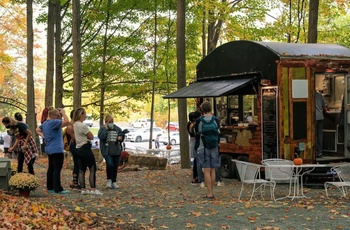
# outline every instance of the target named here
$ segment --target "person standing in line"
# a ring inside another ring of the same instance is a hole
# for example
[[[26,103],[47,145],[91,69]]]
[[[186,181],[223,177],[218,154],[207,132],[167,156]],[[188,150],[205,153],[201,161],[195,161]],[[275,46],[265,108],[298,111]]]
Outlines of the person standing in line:
[[[226,186],[225,185],[223,181],[222,183],[221,170],[221,160],[219,155],[219,167],[216,168],[216,177],[215,181],[217,182],[217,186],[220,187]]]
[[[114,118],[110,115],[105,116],[105,124],[100,127],[98,134],[100,141],[100,150],[106,162],[106,168],[107,180],[106,187],[116,189],[120,187],[117,184],[117,176],[120,159],[123,148],[122,144],[124,140],[125,136],[121,128],[114,124]]]
[[[206,101],[201,104],[201,108],[203,115],[196,120],[195,128],[196,132],[196,146],[198,146],[198,154],[202,157],[201,161],[203,161],[202,165],[204,169],[204,179],[208,192],[203,198],[208,199],[214,199],[213,188],[215,183],[216,175],[216,169],[220,166],[218,146],[219,140],[219,131],[220,123],[219,119],[211,114],[212,106],[209,101]],[[211,125],[212,130],[204,130],[204,123],[209,123],[213,124],[215,128]],[[209,135],[205,132],[210,132],[211,134]],[[215,141],[213,142],[208,142],[208,140]]]
[[[9,148],[9,152],[13,152],[17,148],[17,155],[18,165],[17,172],[19,173],[23,171],[23,164],[25,163],[28,167],[28,172],[34,175],[34,167],[33,167],[35,160],[38,155],[38,150],[35,142],[32,136],[32,132],[29,129],[28,125],[22,122],[16,121],[15,119],[8,117],[4,117],[2,121],[3,125],[8,129],[9,129],[11,134],[15,136],[16,140],[14,144]]]
[[[14,116],[15,119],[19,122],[20,122],[24,123],[23,118],[24,117],[20,114],[22,113],[16,112]]]
[[[9,134],[9,130],[7,130],[7,131],[3,136],[3,140],[4,154],[5,154],[4,156],[9,158],[10,159],[12,158],[12,154],[8,151],[11,146],[11,136]]]
[[[315,102],[316,114],[315,112],[316,118],[316,157],[321,158],[322,158],[323,144],[323,126],[324,114],[326,111],[326,107],[324,99],[321,93],[317,91],[315,93]]]
[[[79,170],[78,181],[80,189],[85,189],[85,174],[88,166],[89,170],[89,183],[91,190],[82,190],[81,193],[84,194],[91,194],[102,195],[103,193],[96,189],[96,173],[97,167],[95,158],[91,148],[92,146],[91,141],[94,137],[92,133],[89,129],[83,122],[86,118],[86,112],[84,108],[78,108],[74,113],[73,119],[74,123],[73,125],[74,129],[75,138],[76,146],[76,153],[78,157]]]
[[[197,118],[201,117],[201,113],[198,111],[194,111],[196,112],[191,112],[189,115],[189,121],[187,125],[187,130],[189,134],[190,138],[190,154],[191,158],[194,158],[193,165],[193,176],[192,185],[200,184],[201,187],[205,187],[204,180],[204,176],[202,168],[201,162],[198,158],[197,150],[196,145],[196,134],[194,128],[195,123]]]
[[[35,130],[42,138],[46,140],[45,152],[48,156],[47,184],[47,188],[49,192],[54,192],[58,194],[66,194],[70,192],[62,188],[61,184],[61,171],[63,166],[64,158],[63,140],[62,133],[62,128],[67,126],[69,122],[68,116],[66,114],[64,109],[56,109],[52,107],[49,107],[48,112],[48,119]]]
[[[69,134],[70,140],[70,144],[69,148],[72,155],[73,161],[73,169],[72,173],[73,179],[71,185],[70,183],[70,188],[74,189],[78,189],[79,187],[78,179],[79,171],[79,166],[78,157],[76,151],[76,141],[74,133],[74,129],[73,124],[74,124],[73,117],[75,110],[72,110],[70,113],[70,121],[66,128],[66,132],[68,136]]]

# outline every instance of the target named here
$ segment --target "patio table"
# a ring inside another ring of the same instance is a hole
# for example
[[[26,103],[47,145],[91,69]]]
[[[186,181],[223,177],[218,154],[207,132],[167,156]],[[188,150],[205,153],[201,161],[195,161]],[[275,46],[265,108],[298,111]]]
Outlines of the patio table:
[[[294,192],[291,191],[292,187],[290,187],[289,194],[286,196],[278,199],[291,198],[292,201],[296,198],[309,198],[304,194],[303,187],[303,177],[306,173],[310,173],[311,172],[316,168],[322,167],[326,167],[328,165],[324,164],[304,164],[300,165],[270,165],[265,167],[286,168],[290,168],[292,167],[294,171],[294,178],[296,178],[297,179],[290,178],[292,185],[293,183],[293,188]]]

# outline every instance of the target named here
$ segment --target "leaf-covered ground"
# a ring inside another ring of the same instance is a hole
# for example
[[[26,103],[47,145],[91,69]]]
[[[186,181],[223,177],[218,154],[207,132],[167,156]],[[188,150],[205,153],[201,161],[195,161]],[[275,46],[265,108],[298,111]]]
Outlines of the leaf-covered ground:
[[[263,202],[258,195],[250,204],[248,200],[248,194],[239,202],[238,197],[240,189],[240,181],[225,179],[225,187],[215,187],[215,200],[209,200],[201,198],[206,194],[206,189],[191,185],[191,170],[180,169],[176,166],[164,171],[146,171],[124,172],[118,175],[119,190],[105,189],[105,170],[97,172],[97,185],[104,195],[82,195],[79,191],[71,190],[68,195],[60,195],[48,193],[45,189],[47,160],[41,157],[35,164],[35,174],[41,178],[42,186],[32,192],[30,199],[20,197],[15,193],[0,194],[0,204],[1,210],[0,229],[159,229],[184,229],[188,228],[201,229],[349,229],[350,213],[349,197],[343,199],[338,191],[332,189],[330,198],[326,198],[324,189],[314,189],[306,188],[304,193],[311,198],[294,200],[286,199],[275,202],[270,201],[267,193]],[[69,189],[69,183],[71,179],[71,170],[64,169],[62,173],[62,183],[65,189]],[[276,196],[280,197],[287,192],[287,185],[277,185]]]

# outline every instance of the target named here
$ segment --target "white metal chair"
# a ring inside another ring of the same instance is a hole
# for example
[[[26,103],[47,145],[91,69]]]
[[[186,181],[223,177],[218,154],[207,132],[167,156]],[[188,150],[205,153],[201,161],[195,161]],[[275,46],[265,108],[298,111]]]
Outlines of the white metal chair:
[[[324,185],[327,197],[328,197],[328,189],[330,186],[334,186],[339,189],[344,197],[346,197],[347,193],[347,187],[350,187],[350,163],[348,163],[346,164],[338,165],[331,168],[331,173],[336,173],[339,179],[339,181],[325,182]]]
[[[263,196],[263,192],[266,186],[270,186],[270,191],[271,199],[275,202],[274,191],[276,183],[274,181],[270,181],[263,179],[261,179],[260,172],[261,167],[265,167],[262,165],[260,165],[248,162],[241,161],[234,159],[235,164],[241,181],[241,189],[239,197],[239,201],[240,200],[243,190],[247,187],[251,185],[253,186],[252,193],[251,192],[250,203],[252,199],[256,190],[260,189],[260,191],[262,199],[264,199]]]
[[[298,178],[294,176],[294,170],[293,165],[294,165],[293,161],[284,159],[272,158],[268,159],[262,160],[262,163],[265,167],[265,179],[272,181],[274,181],[277,183],[289,183],[289,192],[287,196],[285,197],[289,197],[291,195],[292,185],[293,185],[294,192],[293,194],[294,196],[296,191],[296,187],[298,187],[298,182],[299,184]],[[284,167],[276,167],[280,165]],[[285,167],[289,165],[291,166],[289,167]],[[273,166],[274,167],[269,167],[269,166]]]

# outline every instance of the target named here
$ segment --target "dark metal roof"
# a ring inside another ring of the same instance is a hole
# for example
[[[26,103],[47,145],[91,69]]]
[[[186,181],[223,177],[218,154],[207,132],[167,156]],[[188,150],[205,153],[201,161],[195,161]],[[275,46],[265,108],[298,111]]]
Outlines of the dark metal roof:
[[[316,65],[317,62],[324,63],[338,60],[350,63],[350,49],[336,44],[315,44],[307,43],[305,44],[293,43],[263,42],[247,41],[241,40],[226,43],[218,47],[211,52],[199,62],[196,69],[197,75],[197,80],[211,77],[227,75],[240,74],[253,71],[260,72],[263,78],[270,80],[273,85],[277,84],[277,67],[280,60],[284,60],[283,66],[293,65],[295,60],[305,61],[304,65]],[[308,60],[313,60],[312,62],[308,62]]]
[[[350,58],[350,49],[336,44],[331,44],[309,43],[290,43],[268,42],[255,42],[269,49],[275,53],[282,58],[285,57],[297,57],[295,56],[304,57],[309,57],[314,58],[318,57],[320,58],[329,57],[333,57]]]
[[[220,79],[214,80],[198,81],[180,89],[170,94],[163,97],[164,98],[191,98],[212,97],[216,97],[220,96],[229,95],[235,91],[239,90],[244,87],[257,80],[256,76],[249,78],[232,79],[228,79],[218,80]]]

